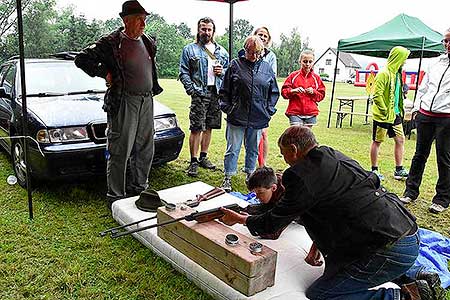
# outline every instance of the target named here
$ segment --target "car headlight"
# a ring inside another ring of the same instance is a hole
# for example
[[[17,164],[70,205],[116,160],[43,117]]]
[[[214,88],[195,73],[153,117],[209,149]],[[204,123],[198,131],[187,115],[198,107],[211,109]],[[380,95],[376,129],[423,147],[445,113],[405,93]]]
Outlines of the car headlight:
[[[38,131],[37,136],[37,141],[43,143],[69,142],[83,141],[89,139],[87,134],[86,127],[69,127],[67,128],[59,128],[46,130],[42,130]]]
[[[159,131],[171,129],[177,127],[177,121],[175,116],[171,117],[167,117],[159,118],[154,119],[154,121],[155,131]]]

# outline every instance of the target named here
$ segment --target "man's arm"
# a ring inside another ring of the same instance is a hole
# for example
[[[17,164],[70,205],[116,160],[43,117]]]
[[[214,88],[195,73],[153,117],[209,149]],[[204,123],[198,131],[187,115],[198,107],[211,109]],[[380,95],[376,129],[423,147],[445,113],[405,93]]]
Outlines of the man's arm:
[[[268,103],[268,111],[271,116],[275,114],[277,110],[276,109],[275,107],[280,95],[280,93],[276,79],[275,73],[272,72],[272,80],[270,88]]]
[[[373,99],[374,105],[376,105],[381,112],[386,112],[387,108],[384,102],[384,93],[387,88],[389,88],[389,80],[388,76],[384,73],[380,73],[375,79],[375,91]]]
[[[201,91],[196,91],[196,88],[194,84],[191,79],[189,64],[190,59],[187,46],[183,48],[182,54],[180,58],[179,74],[179,78],[184,87],[185,90],[188,95],[192,95],[197,93],[201,95]]]
[[[231,75],[233,67],[233,62],[232,62],[229,67],[226,71],[225,73],[223,82],[219,92],[219,105],[221,110],[225,113],[229,113],[231,109],[232,105],[231,99],[232,95],[231,96],[232,90],[232,82]]]
[[[86,73],[92,77],[101,77],[107,79],[108,71],[105,61],[105,57],[112,54],[104,37],[94,44],[91,45],[81,51],[75,58],[75,65],[81,69]]]

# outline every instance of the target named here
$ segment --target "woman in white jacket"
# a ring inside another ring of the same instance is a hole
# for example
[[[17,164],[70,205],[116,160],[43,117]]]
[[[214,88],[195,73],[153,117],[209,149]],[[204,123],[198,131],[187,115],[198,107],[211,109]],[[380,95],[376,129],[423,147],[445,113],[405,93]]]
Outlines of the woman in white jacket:
[[[417,135],[416,148],[407,180],[404,195],[400,198],[404,203],[408,203],[417,199],[424,169],[431,149],[432,143],[435,139],[438,170],[439,176],[436,186],[436,193],[433,198],[429,211],[433,213],[439,213],[447,209],[450,203],[450,89],[450,27],[445,33],[442,41],[446,52],[439,58],[438,62],[431,66],[425,76],[419,90],[414,104],[413,115],[417,129]]]

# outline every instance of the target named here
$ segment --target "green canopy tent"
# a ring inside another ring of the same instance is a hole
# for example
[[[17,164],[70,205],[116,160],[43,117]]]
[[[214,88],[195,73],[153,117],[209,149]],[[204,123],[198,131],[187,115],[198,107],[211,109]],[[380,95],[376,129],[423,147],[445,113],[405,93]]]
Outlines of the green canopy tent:
[[[401,14],[386,23],[370,31],[354,37],[339,40],[337,50],[334,77],[330,104],[327,127],[330,126],[336,79],[336,72],[339,56],[339,52],[343,52],[383,58],[387,58],[390,50],[395,46],[402,46],[407,48],[411,51],[410,58],[420,58],[418,73],[421,69],[422,58],[438,56],[445,51],[441,42],[442,38],[441,34],[424,24],[420,19],[405,14]],[[416,94],[417,92],[418,79],[416,85]]]

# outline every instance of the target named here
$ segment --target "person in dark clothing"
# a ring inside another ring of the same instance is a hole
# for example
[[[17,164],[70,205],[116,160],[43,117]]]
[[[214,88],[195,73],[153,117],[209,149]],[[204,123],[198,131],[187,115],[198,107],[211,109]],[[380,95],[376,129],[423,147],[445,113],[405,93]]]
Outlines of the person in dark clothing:
[[[338,151],[326,146],[318,146],[315,136],[309,128],[302,126],[291,126],[280,137],[278,143],[285,160],[290,166],[283,174],[282,183],[286,190],[283,197],[272,209],[261,215],[250,216],[223,209],[225,215],[220,220],[229,226],[238,223],[245,224],[251,233],[257,236],[278,231],[295,219],[300,217],[309,235],[325,259],[325,273],[308,288],[306,295],[309,299],[359,299],[411,299],[412,293],[417,292],[424,295],[431,290],[427,282],[423,279],[408,284],[409,290],[404,287],[402,293],[397,289],[388,288],[368,289],[398,278],[407,273],[408,277],[420,279],[420,270],[412,267],[418,254],[419,240],[415,218],[404,207],[396,195],[381,187],[379,178],[374,173],[366,171],[355,161]]]
[[[97,76],[105,79],[108,87],[105,97],[103,107],[107,114],[107,198],[110,205],[115,200],[140,194],[148,185],[147,181],[153,158],[154,146],[153,97],[163,91],[158,83],[155,63],[156,47],[155,41],[144,34],[146,18],[149,13],[136,1],[125,1],[122,6],[122,12],[119,14],[125,26],[102,38],[94,44],[82,50],[75,58],[75,64],[89,75],[93,77]],[[127,172],[127,163],[129,163],[129,172]]]
[[[255,170],[258,154],[258,147],[263,128],[268,127],[269,121],[276,111],[275,106],[279,97],[279,91],[272,67],[265,61],[259,58],[265,47],[258,36],[251,36],[246,39],[244,44],[245,54],[231,62],[226,72],[222,86],[219,93],[220,109],[227,114],[227,123],[226,134],[227,146],[224,158],[224,179],[221,187],[228,192],[232,190],[231,177],[236,174],[238,159],[242,143],[244,140],[245,152],[245,162],[244,171],[248,176]]]

